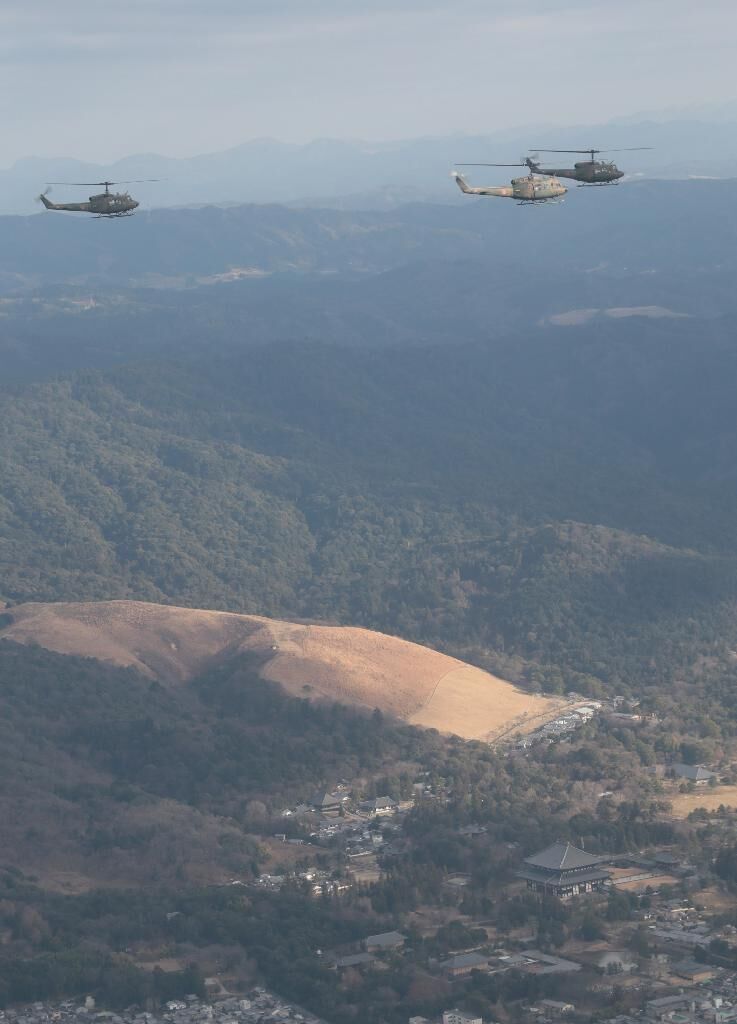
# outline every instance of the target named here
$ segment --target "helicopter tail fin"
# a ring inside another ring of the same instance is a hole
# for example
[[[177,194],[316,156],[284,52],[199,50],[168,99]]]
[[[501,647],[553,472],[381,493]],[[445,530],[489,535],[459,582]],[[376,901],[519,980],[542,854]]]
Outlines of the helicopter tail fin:
[[[47,209],[51,209],[55,206],[49,199],[48,201],[47,195],[49,190],[45,191],[37,197],[37,201],[40,201]]]
[[[461,191],[467,194],[472,192],[463,176],[457,171],[453,171],[452,175]]]

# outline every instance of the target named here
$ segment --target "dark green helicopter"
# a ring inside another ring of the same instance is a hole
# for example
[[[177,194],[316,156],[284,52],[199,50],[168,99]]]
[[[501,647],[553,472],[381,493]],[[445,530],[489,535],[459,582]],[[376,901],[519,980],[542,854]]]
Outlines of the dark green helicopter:
[[[584,185],[606,185],[615,183],[624,176],[624,172],[619,169],[614,162],[595,159],[596,155],[606,152],[629,152],[649,149],[652,147],[633,147],[625,149],[611,150],[586,149],[576,150],[536,150],[531,157],[525,158],[524,162],[531,172],[535,174],[573,179]],[[573,168],[541,168],[536,161],[539,157],[539,152],[552,153],[585,153],[590,154],[590,160],[575,162]]]
[[[108,181],[92,183],[66,183],[60,182],[48,183],[47,191],[38,197],[46,209],[59,211],[91,213],[97,217],[112,217],[131,216],[139,204],[128,192],[120,193],[110,193],[110,186],[116,185],[159,181],[159,179],[140,179],[135,181],[119,182]],[[105,192],[90,196],[87,202],[55,204],[46,198],[51,185],[64,185],[85,187],[104,186]]]

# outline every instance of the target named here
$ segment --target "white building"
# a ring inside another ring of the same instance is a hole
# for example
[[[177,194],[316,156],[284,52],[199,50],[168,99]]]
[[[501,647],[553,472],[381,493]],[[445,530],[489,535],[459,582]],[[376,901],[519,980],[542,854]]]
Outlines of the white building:
[[[477,1016],[472,1015],[457,1009],[444,1011],[442,1020],[442,1024],[483,1024],[482,1018]]]

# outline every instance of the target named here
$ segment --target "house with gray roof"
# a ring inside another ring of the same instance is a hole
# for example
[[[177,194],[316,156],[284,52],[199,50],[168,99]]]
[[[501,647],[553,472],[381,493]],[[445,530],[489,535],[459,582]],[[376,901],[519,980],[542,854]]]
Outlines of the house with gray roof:
[[[697,766],[682,764],[674,764],[671,768],[676,779],[693,782],[697,785],[705,785],[711,780],[716,778],[715,773],[701,766]]]
[[[394,814],[398,809],[398,802],[388,796],[380,796],[373,799],[364,801],[360,805],[361,810],[375,816],[389,816]]]
[[[556,842],[546,849],[525,859],[522,868],[517,873],[517,877],[525,879],[528,888],[534,891],[554,895],[562,899],[602,889],[611,877],[609,872],[602,868],[602,858],[594,856],[565,842]]]
[[[462,976],[471,973],[472,970],[477,970],[488,969],[488,957],[483,956],[475,952],[470,952],[452,956],[440,964],[441,969],[448,974],[452,976]]]
[[[335,960],[335,965],[338,969],[353,968],[360,968],[372,965],[375,961],[375,957],[366,952],[362,952],[341,957]]]
[[[405,937],[400,933],[395,931],[368,936],[364,941],[364,946],[367,951],[378,950],[390,950],[399,948],[404,945]]]
[[[319,791],[312,796],[310,800],[310,806],[314,810],[324,814],[335,814],[339,812],[341,808],[349,799],[348,794],[338,793],[331,793],[323,791]]]

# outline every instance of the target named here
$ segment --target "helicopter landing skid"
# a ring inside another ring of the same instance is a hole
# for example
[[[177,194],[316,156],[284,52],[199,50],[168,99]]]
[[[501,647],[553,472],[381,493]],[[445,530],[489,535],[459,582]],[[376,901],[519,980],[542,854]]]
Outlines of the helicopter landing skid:
[[[518,206],[539,206],[547,204],[557,205],[565,201],[563,197],[549,197],[551,198],[529,199],[520,201],[515,204]]]
[[[602,187],[615,186],[619,184],[619,181],[613,180],[614,181],[598,182],[580,182],[576,187]]]
[[[130,217],[135,215],[132,211],[130,212],[113,213],[105,214],[99,214],[95,215],[92,219],[111,219],[125,217]]]

